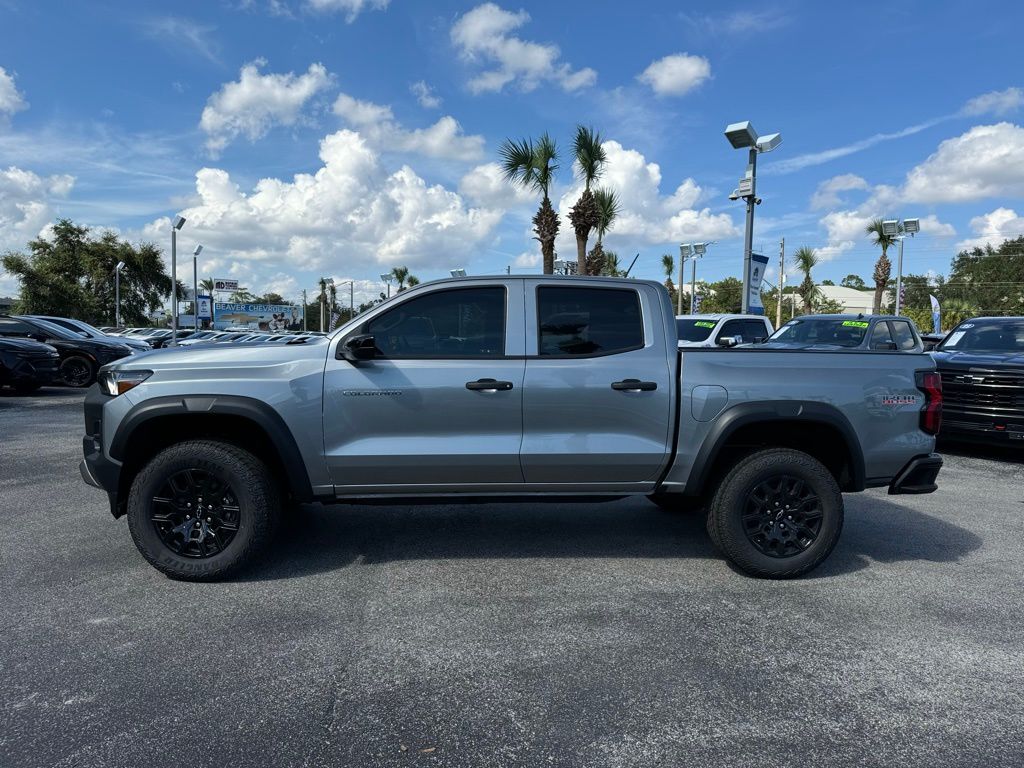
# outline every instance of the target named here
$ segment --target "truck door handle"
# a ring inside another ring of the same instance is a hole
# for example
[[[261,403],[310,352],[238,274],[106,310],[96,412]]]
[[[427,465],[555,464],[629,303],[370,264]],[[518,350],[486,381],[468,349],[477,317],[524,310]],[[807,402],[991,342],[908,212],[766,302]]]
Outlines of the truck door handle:
[[[466,382],[465,386],[467,390],[482,391],[507,391],[513,389],[513,383],[510,381],[499,381],[492,378],[482,378],[475,381]]]
[[[650,381],[641,381],[638,379],[627,379],[611,383],[611,389],[618,391],[628,391],[632,392],[641,391],[653,391],[657,389],[657,383]]]

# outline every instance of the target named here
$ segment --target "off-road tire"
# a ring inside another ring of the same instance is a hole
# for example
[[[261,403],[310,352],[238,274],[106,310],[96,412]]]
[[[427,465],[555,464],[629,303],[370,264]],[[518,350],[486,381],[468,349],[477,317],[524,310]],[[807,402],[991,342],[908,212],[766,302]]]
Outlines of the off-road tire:
[[[713,543],[732,564],[747,574],[761,578],[782,579],[798,577],[811,571],[827,558],[836,544],[843,526],[844,512],[842,494],[835,479],[826,467],[808,454],[790,449],[777,448],[759,451],[740,460],[723,478],[715,491],[708,515],[708,531]],[[783,477],[795,478],[805,484],[806,489],[816,497],[821,514],[817,532],[810,544],[803,550],[787,556],[771,556],[760,549],[748,535],[749,528],[744,525],[744,514],[750,507],[752,495],[762,484]]]
[[[127,505],[128,524],[135,545],[150,564],[173,579],[189,581],[216,581],[236,573],[252,563],[262,552],[275,533],[281,514],[281,494],[273,475],[262,461],[252,454],[231,444],[210,440],[197,440],[178,443],[159,452],[141,469],[132,482]],[[213,475],[230,486],[238,503],[238,530],[222,552],[202,558],[184,556],[176,552],[162,540],[152,520],[153,496],[171,476],[186,469],[193,469]]]

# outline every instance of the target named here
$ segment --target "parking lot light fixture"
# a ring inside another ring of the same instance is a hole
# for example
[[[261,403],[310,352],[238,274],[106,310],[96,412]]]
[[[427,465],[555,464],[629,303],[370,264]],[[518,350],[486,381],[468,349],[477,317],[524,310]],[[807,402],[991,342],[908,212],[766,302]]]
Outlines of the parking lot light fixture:
[[[394,279],[394,275],[391,273],[382,273],[380,276],[381,280],[387,284],[387,298],[390,298],[390,287],[391,283]]]
[[[172,220],[171,241],[171,249],[172,289],[171,294],[172,316],[172,332],[170,346],[176,346],[177,342],[177,326],[178,304],[176,267],[176,233],[183,227],[186,222],[185,218],[179,215]]]
[[[451,277],[455,278],[459,278],[466,277],[468,272],[463,268],[460,267],[450,270]]]
[[[193,255],[193,298],[194,332],[198,332],[199,328],[198,307],[198,292],[197,269],[197,257],[203,251],[203,247],[200,243],[194,250]]]
[[[902,310],[902,268],[904,241],[907,234],[913,236],[920,232],[920,220],[915,218],[901,220],[897,219],[882,220],[882,233],[899,241],[896,295],[894,309],[894,315],[899,316]]]
[[[120,279],[120,272],[124,269],[126,265],[124,261],[119,261],[115,268],[115,327],[121,328],[120,297],[119,285]]]
[[[723,133],[734,149],[748,149],[748,165],[744,177],[740,179],[737,189],[730,195],[730,199],[744,199],[746,204],[746,221],[744,243],[743,272],[743,290],[741,311],[745,314],[749,312],[749,285],[751,266],[754,213],[754,207],[761,202],[756,195],[756,167],[758,154],[773,151],[782,143],[781,133],[776,133],[760,136],[748,120],[728,125]]]

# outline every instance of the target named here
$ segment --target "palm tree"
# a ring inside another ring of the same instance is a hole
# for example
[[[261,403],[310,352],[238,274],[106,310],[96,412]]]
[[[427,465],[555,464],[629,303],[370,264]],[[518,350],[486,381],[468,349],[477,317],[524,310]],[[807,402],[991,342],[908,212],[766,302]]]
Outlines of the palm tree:
[[[677,306],[677,313],[681,313],[682,305],[682,299],[681,294],[676,293],[676,288],[673,282],[672,278],[675,268],[674,257],[667,253],[662,255],[661,260],[662,268],[667,277],[664,284],[670,296],[670,299],[674,299]]]
[[[814,249],[806,246],[798,249],[794,255],[794,264],[797,269],[804,274],[804,278],[798,290],[803,300],[805,313],[810,313],[812,309],[812,302],[816,289],[811,274],[812,269],[819,264],[820,260]]]
[[[603,246],[603,238],[605,234],[612,226],[620,210],[620,199],[615,192],[609,189],[602,188],[594,190],[593,194],[599,213],[599,221],[596,228],[598,237],[595,246],[587,256],[587,275],[598,275],[603,274],[602,270],[605,257]]]
[[[866,234],[871,235],[873,244],[881,249],[882,253],[875,265],[873,276],[875,284],[875,290],[873,302],[873,314],[880,313],[883,296],[890,279],[892,265],[887,256],[887,249],[896,242],[897,236],[888,234],[883,231],[883,219],[877,218],[871,221],[865,229]]]
[[[213,278],[207,278],[199,281],[199,287],[203,289],[207,292],[207,295],[212,295],[214,288],[214,282]]]
[[[585,185],[583,193],[571,210],[569,216],[576,234],[578,267],[578,274],[586,274],[586,247],[590,232],[600,225],[601,214],[591,186],[602,174],[607,157],[599,134],[591,128],[578,125],[573,148],[575,161]]]
[[[401,292],[412,286],[419,284],[419,279],[412,275],[407,267],[403,266],[397,266],[392,269],[390,273],[397,283],[397,292]]]
[[[619,277],[625,276],[624,272],[619,265],[619,259],[616,253],[609,251],[604,255],[604,265],[601,274],[606,276]]]
[[[536,143],[531,138],[518,141],[506,138],[499,150],[502,169],[506,180],[541,193],[542,197],[541,205],[532,220],[536,237],[541,247],[544,274],[554,274],[555,241],[559,228],[559,220],[549,198],[549,190],[558,166],[556,144],[545,132]]]

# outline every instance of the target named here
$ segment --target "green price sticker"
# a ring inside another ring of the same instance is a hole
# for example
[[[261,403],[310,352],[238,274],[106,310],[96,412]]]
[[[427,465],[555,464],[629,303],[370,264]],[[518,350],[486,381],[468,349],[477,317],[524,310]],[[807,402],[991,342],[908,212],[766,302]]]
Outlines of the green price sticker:
[[[843,321],[842,326],[847,327],[865,328],[865,329],[869,327],[869,323],[864,321]]]
[[[698,327],[707,328],[714,328],[716,323],[705,321],[695,321],[694,325]]]

